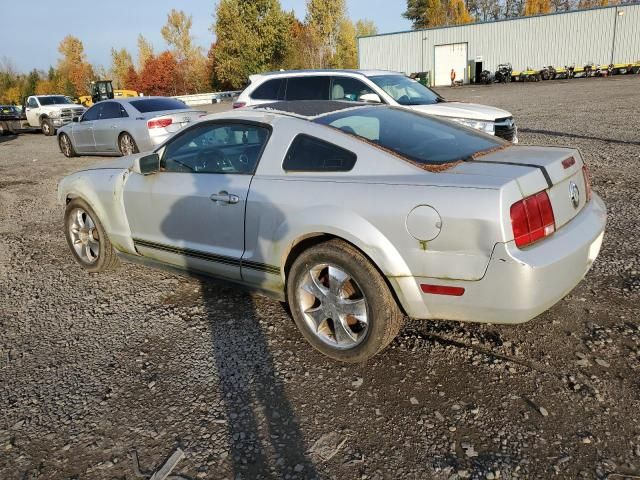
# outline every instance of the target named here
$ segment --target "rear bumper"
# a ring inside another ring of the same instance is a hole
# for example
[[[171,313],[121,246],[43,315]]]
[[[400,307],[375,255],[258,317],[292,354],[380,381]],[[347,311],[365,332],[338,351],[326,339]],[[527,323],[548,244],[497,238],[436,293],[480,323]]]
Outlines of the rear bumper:
[[[440,279],[407,277],[393,281],[402,290],[399,294],[407,314],[415,318],[433,318],[490,323],[515,324],[528,321],[551,307],[571,291],[583,278],[597,257],[602,243],[606,221],[606,208],[601,199],[594,194],[592,199],[574,219],[550,237],[527,249],[518,249],[513,242],[496,244],[484,278],[477,281],[449,281]],[[450,286],[462,287],[466,290],[462,296],[456,297],[421,293],[420,287],[423,283]]]

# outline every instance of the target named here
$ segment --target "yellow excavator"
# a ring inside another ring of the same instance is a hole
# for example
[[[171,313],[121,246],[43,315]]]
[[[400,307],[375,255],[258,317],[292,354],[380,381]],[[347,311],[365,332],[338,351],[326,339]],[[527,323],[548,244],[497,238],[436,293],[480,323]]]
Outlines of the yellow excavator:
[[[100,101],[117,98],[128,97],[136,97],[140,95],[137,91],[125,89],[118,89],[114,90],[112,84],[112,80],[99,80],[91,82],[91,88],[90,86],[91,95],[87,95],[79,97],[79,102],[87,108]]]

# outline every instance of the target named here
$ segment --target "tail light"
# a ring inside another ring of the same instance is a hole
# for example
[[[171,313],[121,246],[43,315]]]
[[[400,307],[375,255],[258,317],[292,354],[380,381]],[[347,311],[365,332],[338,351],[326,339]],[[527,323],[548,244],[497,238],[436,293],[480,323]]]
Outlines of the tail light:
[[[235,109],[242,108],[246,106],[246,102],[234,102],[232,106],[234,110]]]
[[[518,247],[523,247],[531,244],[552,234],[555,230],[555,221],[552,206],[546,190],[514,203],[511,207],[510,214],[515,242]]]
[[[586,200],[588,203],[591,199],[592,195],[592,191],[590,173],[588,166],[584,163],[582,168],[586,194]]]
[[[149,120],[147,123],[148,129],[161,128],[167,127],[173,123],[173,120],[170,118],[165,118],[161,119],[157,119]]]

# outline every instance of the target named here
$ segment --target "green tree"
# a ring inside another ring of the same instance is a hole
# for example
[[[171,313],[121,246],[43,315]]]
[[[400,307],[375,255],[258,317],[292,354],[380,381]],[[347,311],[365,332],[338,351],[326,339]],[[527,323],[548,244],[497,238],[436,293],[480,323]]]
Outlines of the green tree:
[[[341,30],[345,27],[344,22],[347,18],[346,11],[346,4],[345,0],[307,0],[307,8],[306,23],[319,38],[320,40],[321,55],[323,67],[332,65],[334,62],[333,58],[337,51]]]
[[[418,29],[435,27],[447,24],[447,15],[446,6],[439,0],[407,0],[407,10],[402,15],[413,22],[413,28]]]
[[[112,59],[111,74],[115,88],[121,89],[128,88],[126,81],[129,69],[133,67],[133,61],[129,52],[124,48],[117,50],[112,47],[111,52]]]
[[[374,35],[378,34],[378,29],[374,22],[370,20],[366,19],[362,19],[357,21],[355,25],[356,37],[362,37],[367,36]]]
[[[141,71],[143,70],[147,60],[152,57],[154,57],[154,52],[153,45],[140,33],[137,40],[138,52],[138,70]]]
[[[332,60],[331,66],[334,68],[351,69],[357,68],[358,64],[356,37],[356,30],[352,22],[348,19],[344,18],[341,23],[337,41],[336,52]]]
[[[279,0],[221,0],[216,11],[216,21],[212,28],[217,40],[213,55],[216,59],[213,68],[216,81],[228,85],[232,88],[240,88],[246,85],[249,75],[277,68],[283,63],[291,37],[291,25],[292,15],[282,12]]]

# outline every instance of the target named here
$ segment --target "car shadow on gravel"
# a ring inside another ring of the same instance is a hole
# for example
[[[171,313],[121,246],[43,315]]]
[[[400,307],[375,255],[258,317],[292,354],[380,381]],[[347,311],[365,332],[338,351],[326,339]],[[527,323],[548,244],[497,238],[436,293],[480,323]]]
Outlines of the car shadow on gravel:
[[[273,358],[267,340],[260,324],[251,295],[240,289],[222,286],[214,282],[201,281],[201,291],[210,330],[212,348],[216,363],[219,382],[219,397],[223,399],[226,414],[229,449],[235,479],[274,478],[300,478],[311,479],[317,477],[314,465],[305,453],[305,446],[295,413],[287,397],[282,380],[277,377]]]
[[[211,346],[217,372],[218,391],[211,393],[211,400],[221,399],[226,416],[228,450],[226,460],[232,464],[234,480],[299,478],[310,479],[318,478],[314,465],[307,455],[303,437],[294,411],[285,391],[283,380],[277,376],[276,367],[252,297],[246,291],[206,279],[204,269],[218,271],[231,264],[230,270],[223,270],[232,275],[234,266],[240,274],[240,262],[230,257],[221,262],[218,258],[201,254],[182,256],[183,266],[193,277],[201,279],[201,296],[210,332]],[[202,241],[201,234],[216,237],[204,241],[212,245],[233,243],[229,233],[230,226],[217,223],[221,220],[220,209],[234,208],[236,205],[219,205],[208,199],[210,192],[204,192],[198,213],[193,210],[198,195],[177,198],[163,220],[160,229],[167,242],[174,245],[183,245],[187,242]],[[218,182],[217,189],[235,192],[233,185]],[[203,231],[198,230],[199,224],[208,223],[216,228]],[[244,216],[244,208],[236,208],[237,215]],[[236,248],[244,245],[243,238],[237,239]]]
[[[7,135],[1,135],[0,133],[0,144],[2,143],[9,142],[18,138],[17,135],[13,134]]]
[[[525,128],[521,128],[518,130],[522,133],[529,133],[540,134],[550,136],[574,138],[588,140],[600,141],[610,143],[626,145],[640,145],[640,141],[624,140],[611,138],[607,138],[588,135],[584,135],[575,133],[563,132],[541,129]]]

